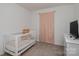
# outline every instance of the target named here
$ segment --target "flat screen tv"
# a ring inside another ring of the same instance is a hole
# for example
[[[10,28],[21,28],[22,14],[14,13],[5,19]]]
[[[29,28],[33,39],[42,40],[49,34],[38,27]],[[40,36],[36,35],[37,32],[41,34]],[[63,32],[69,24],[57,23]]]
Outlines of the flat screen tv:
[[[76,38],[78,38],[79,37],[78,32],[78,20],[71,22],[70,25],[70,34],[74,36]]]

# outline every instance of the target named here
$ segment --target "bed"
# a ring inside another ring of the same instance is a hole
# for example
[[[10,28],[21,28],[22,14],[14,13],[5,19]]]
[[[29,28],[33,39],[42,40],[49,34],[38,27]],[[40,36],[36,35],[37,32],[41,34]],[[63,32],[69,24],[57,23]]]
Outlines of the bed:
[[[12,55],[17,56],[22,54],[20,53],[22,53],[28,49],[29,48],[33,46],[36,42],[36,40],[32,38],[31,34],[33,33],[31,32],[27,33],[24,34],[20,33],[19,33],[8,35],[7,34],[5,45],[4,49],[5,47],[4,51]]]

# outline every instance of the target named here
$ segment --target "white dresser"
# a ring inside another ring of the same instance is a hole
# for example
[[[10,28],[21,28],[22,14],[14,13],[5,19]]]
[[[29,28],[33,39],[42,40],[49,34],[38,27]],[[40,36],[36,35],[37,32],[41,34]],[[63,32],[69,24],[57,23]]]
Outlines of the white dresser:
[[[73,36],[69,35],[65,35],[65,44],[64,42],[65,48],[64,47],[65,50],[64,51],[65,55],[70,56],[79,56],[79,38],[77,39],[76,40]]]

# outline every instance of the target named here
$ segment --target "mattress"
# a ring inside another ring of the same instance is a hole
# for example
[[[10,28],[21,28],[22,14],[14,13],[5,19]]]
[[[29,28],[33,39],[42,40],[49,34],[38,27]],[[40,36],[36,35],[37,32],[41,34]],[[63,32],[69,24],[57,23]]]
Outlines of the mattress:
[[[19,51],[23,49],[28,46],[34,42],[36,41],[32,39],[25,39],[27,40],[22,40],[18,41],[18,49],[17,47],[18,51]],[[14,43],[15,41],[14,40],[12,41],[7,42],[5,48],[13,52],[17,51],[16,50],[16,44]]]

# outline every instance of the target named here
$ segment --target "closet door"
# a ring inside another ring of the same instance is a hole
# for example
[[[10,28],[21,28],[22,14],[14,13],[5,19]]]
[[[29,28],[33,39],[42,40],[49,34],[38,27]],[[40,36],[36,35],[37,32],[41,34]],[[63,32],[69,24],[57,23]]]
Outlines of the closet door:
[[[53,43],[52,44],[54,43],[54,12],[48,12],[46,13],[41,13],[39,14],[40,18],[40,34],[39,38],[41,42]]]

